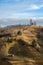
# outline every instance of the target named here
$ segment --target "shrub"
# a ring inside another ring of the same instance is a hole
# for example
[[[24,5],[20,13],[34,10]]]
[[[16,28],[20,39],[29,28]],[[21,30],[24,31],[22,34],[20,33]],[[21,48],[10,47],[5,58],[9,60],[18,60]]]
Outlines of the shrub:
[[[40,52],[40,50],[41,49],[37,48],[37,51]]]
[[[20,35],[23,33],[20,31],[18,31],[17,34]]]
[[[24,46],[26,42],[21,39],[19,39],[18,42],[19,44]]]
[[[8,43],[12,43],[13,41],[13,39],[12,38],[8,38],[7,41]]]
[[[34,39],[32,42],[32,46],[35,47],[37,46],[36,41]]]

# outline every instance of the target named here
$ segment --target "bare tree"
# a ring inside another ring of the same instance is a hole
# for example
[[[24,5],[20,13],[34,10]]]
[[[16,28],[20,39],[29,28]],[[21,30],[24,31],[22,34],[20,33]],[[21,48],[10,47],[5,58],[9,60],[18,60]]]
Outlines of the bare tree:
[[[33,25],[32,19],[30,19],[30,25]]]

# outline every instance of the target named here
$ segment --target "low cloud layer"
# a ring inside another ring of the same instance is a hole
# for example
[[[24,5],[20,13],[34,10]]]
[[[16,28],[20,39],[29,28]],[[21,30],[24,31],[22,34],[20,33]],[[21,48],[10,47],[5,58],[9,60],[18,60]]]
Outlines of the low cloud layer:
[[[0,19],[0,27],[4,27],[12,25],[17,25],[21,24],[22,25],[26,25],[30,23],[30,19],[15,19],[11,18],[13,19]],[[38,25],[43,25],[43,18],[33,18],[32,20],[34,23],[34,20],[37,24]]]

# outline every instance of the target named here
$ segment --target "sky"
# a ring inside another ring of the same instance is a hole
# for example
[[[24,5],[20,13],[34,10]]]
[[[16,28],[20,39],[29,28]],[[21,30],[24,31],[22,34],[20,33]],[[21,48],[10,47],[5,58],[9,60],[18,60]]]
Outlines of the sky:
[[[8,21],[8,20],[6,20],[6,19],[13,18],[13,19],[17,19],[17,18],[24,18],[25,19],[25,18],[43,18],[43,0],[0,0],[0,20],[1,20],[1,22],[3,21],[6,22],[3,20],[2,19],[5,19],[5,20]],[[2,23],[1,24],[2,24]]]

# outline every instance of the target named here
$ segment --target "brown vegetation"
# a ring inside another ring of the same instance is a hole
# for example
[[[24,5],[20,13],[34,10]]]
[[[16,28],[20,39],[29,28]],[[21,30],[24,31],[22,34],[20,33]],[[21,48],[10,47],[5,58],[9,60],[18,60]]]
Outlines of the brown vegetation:
[[[5,28],[5,29],[4,28],[0,30],[1,32],[0,32],[0,49],[1,51],[0,52],[2,54],[2,56],[5,55],[7,56],[7,54],[14,54],[14,56],[17,56],[20,57],[21,60],[21,56],[22,58],[25,58],[25,61],[27,57],[28,59],[31,58],[31,59],[34,59],[35,61],[39,62],[39,60],[43,60],[43,53],[41,53],[43,51],[43,48],[42,48],[43,47],[43,27],[35,26],[33,25],[33,26],[23,26],[23,27],[21,26],[21,27],[19,26],[18,27],[9,27],[9,28]],[[8,31],[6,32],[6,31]],[[6,54],[6,53],[8,53]],[[14,58],[16,58],[14,57]],[[2,32],[2,33],[1,33]],[[2,49],[2,50],[1,49]],[[41,51],[41,52],[40,51]],[[28,65],[28,64],[27,65]]]

